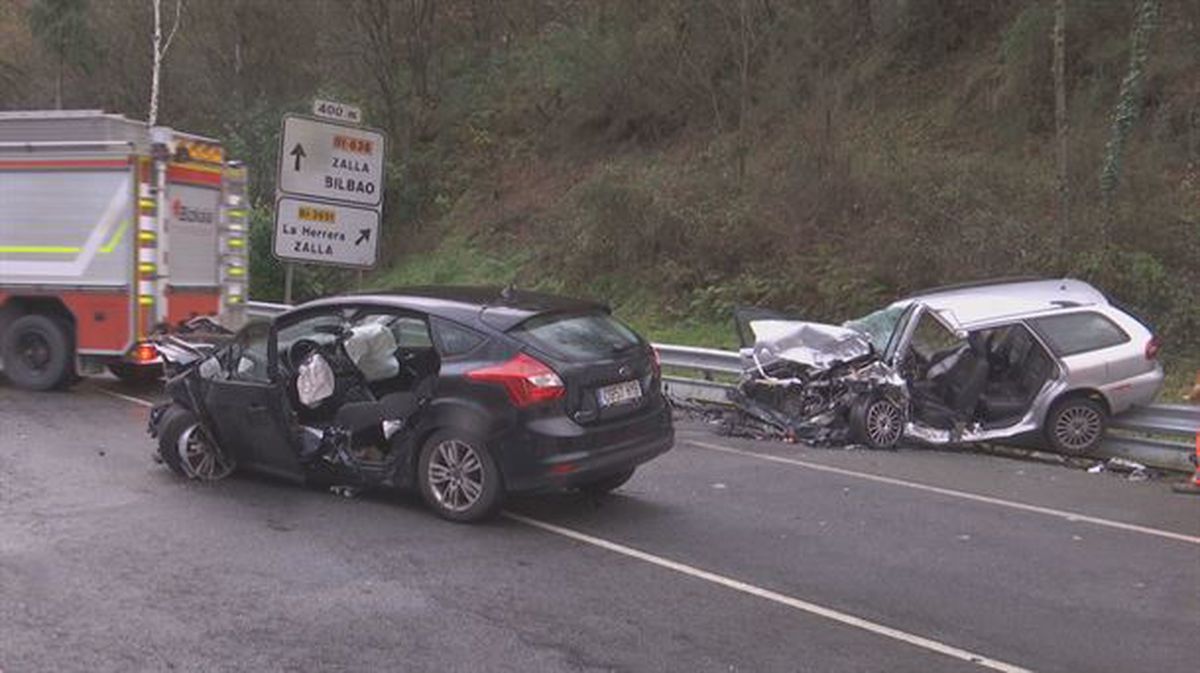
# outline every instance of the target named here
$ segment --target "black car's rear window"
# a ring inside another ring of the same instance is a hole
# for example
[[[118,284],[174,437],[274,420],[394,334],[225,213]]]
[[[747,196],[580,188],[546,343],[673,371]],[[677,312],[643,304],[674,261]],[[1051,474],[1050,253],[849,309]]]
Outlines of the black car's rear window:
[[[1059,356],[1066,356],[1110,347],[1128,342],[1131,338],[1120,327],[1103,315],[1093,312],[1079,312],[1036,318],[1030,321],[1039,334],[1044,338],[1052,350]]]
[[[631,350],[639,345],[640,340],[632,330],[608,314],[598,312],[582,314],[545,314],[528,319],[509,331],[510,335],[522,342],[563,360],[577,362],[616,357]]]

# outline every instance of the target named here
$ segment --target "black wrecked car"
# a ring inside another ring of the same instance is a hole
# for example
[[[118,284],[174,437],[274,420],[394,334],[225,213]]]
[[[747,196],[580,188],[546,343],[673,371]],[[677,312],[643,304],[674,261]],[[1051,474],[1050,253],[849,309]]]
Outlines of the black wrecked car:
[[[455,521],[476,521],[496,511],[507,493],[573,489],[603,494],[627,482],[638,465],[670,449],[674,438],[669,405],[661,392],[659,364],[653,348],[602,304],[512,289],[435,287],[321,299],[293,309],[268,322],[254,322],[212,349],[167,336],[159,344],[165,363],[170,402],[151,411],[150,434],[157,438],[162,461],[181,476],[203,480],[221,479],[238,469],[248,469],[296,482],[349,488],[416,488],[439,515]]]

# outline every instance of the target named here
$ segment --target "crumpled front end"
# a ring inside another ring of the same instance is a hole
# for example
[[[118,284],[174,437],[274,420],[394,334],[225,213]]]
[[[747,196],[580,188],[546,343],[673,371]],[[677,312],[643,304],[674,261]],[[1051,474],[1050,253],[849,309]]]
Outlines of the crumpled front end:
[[[742,413],[726,427],[727,432],[758,437],[771,436],[787,440],[829,445],[853,442],[852,409],[860,400],[883,396],[902,409],[907,409],[907,393],[902,378],[878,359],[867,336],[851,328],[782,319],[763,319],[748,322],[755,339],[752,345],[742,350],[743,373],[736,387],[729,392],[729,399]]]

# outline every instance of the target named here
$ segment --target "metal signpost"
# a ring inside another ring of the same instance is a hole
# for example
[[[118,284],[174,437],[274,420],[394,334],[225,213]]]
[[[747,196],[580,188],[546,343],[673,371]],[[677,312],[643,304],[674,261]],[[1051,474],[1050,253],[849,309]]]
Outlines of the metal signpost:
[[[386,137],[381,131],[325,119],[289,114],[283,120],[278,164],[273,254],[285,263],[285,303],[291,303],[293,263],[312,263],[360,269],[372,268],[377,263],[384,183],[383,177],[386,155]],[[361,120],[361,111],[352,106],[319,100],[314,102],[313,111],[323,116],[349,120]]]

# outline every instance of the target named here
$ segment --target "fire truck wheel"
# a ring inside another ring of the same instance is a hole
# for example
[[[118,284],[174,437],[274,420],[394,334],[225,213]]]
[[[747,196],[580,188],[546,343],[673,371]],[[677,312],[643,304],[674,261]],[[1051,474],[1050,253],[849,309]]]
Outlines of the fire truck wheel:
[[[16,386],[33,390],[49,390],[69,383],[73,370],[73,355],[69,329],[60,322],[42,314],[29,314],[15,320],[3,336],[3,341],[0,345],[0,357],[3,361],[5,374]]]

